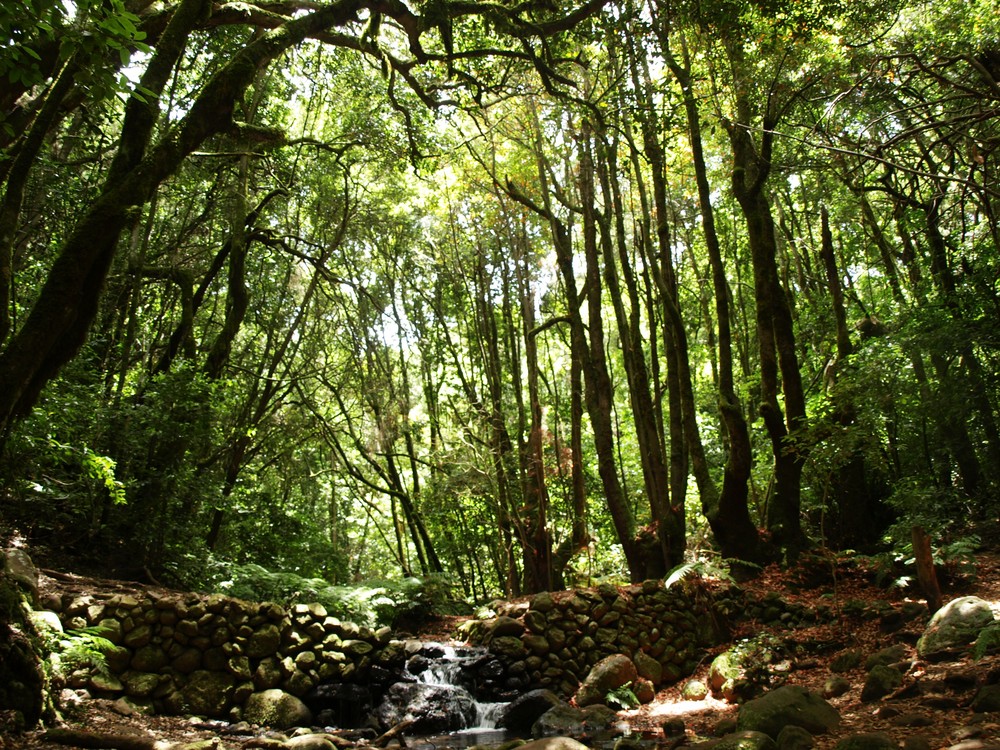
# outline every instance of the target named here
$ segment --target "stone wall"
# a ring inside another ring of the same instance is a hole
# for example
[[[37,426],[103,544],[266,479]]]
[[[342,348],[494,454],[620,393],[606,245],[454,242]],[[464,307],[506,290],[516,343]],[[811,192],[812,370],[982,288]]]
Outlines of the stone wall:
[[[707,595],[695,595],[678,586],[669,590],[658,579],[622,588],[605,584],[597,588],[552,594],[542,593],[516,605],[498,604],[496,618],[463,624],[463,634],[471,641],[488,647],[506,666],[506,688],[517,691],[545,686],[565,696],[571,695],[597,662],[611,654],[625,654],[633,660],[640,676],[656,687],[676,681],[693,672],[707,647],[720,641],[721,636],[713,603]]]
[[[391,641],[388,627],[376,631],[329,616],[321,604],[299,604],[287,609],[273,603],[253,603],[221,596],[150,594],[79,594],[49,595],[43,604],[58,614],[65,630],[93,629],[116,645],[106,660],[111,675],[90,674],[84,669],[70,677],[70,687],[86,687],[100,694],[123,695],[140,708],[150,708],[163,713],[239,717],[233,708],[242,706],[252,693],[277,688],[296,696],[304,696],[321,682],[364,683],[372,679],[374,671],[400,667],[404,659],[401,644]]]
[[[94,629],[116,645],[106,659],[110,674],[102,675],[80,670],[70,676],[69,687],[85,687],[101,695],[124,697],[136,706],[163,713],[238,718],[250,695],[275,688],[307,700],[319,685],[339,684],[363,686],[374,701],[403,674],[417,654],[419,643],[394,640],[388,627],[376,631],[331,617],[320,604],[298,604],[288,609],[273,603],[252,603],[227,597],[135,590],[128,593],[49,593],[41,604],[57,614],[65,630]],[[622,653],[633,659],[641,677],[656,687],[692,673],[706,646],[715,641],[710,604],[679,590],[666,590],[659,580],[639,585],[537,595],[525,603],[497,605],[497,617],[464,623],[462,636],[488,649],[484,657],[472,660],[465,678],[480,699],[510,699],[532,688],[547,687],[569,697],[595,663],[607,655]]]

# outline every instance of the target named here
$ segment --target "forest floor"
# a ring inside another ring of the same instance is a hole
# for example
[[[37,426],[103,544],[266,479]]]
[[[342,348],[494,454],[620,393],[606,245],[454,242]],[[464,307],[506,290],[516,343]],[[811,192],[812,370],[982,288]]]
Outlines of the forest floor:
[[[902,643],[906,648],[904,686],[877,702],[861,702],[860,694],[867,675],[863,664],[841,674],[852,686],[843,696],[828,699],[841,713],[842,723],[837,732],[816,737],[815,750],[828,750],[846,735],[865,732],[884,732],[905,750],[1000,750],[1000,714],[973,714],[969,706],[977,685],[1000,682],[1000,656],[991,655],[975,662],[967,648],[936,661],[919,660],[913,647],[928,618],[917,619],[901,630],[887,634],[877,618],[843,615],[826,624],[807,627],[784,627],[743,620],[733,626],[730,642],[710,651],[693,677],[706,682],[711,659],[731,643],[769,633],[782,641],[793,656],[782,669],[780,682],[802,686],[818,694],[833,674],[830,663],[847,651],[856,650],[868,656],[887,646]],[[243,750],[278,746],[279,734],[230,734],[228,724],[181,717],[122,714],[118,703],[95,698],[65,712],[63,727],[136,739],[136,747],[161,748],[204,740],[214,750]],[[738,712],[738,705],[708,697],[700,702],[681,699],[682,682],[659,691],[652,703],[619,714],[633,735],[673,748],[699,744],[718,736]],[[906,600],[907,590],[889,591],[875,584],[871,575],[862,570],[837,577],[832,599],[829,587],[801,588],[801,571],[774,568],[741,587],[754,597],[777,591],[783,599],[812,609],[859,601],[874,606],[888,600],[897,606]],[[1000,608],[1000,554],[979,554],[975,560],[976,572],[945,592],[945,600],[974,594]],[[78,746],[55,741],[45,728],[18,735],[0,735],[0,750],[61,750]],[[451,618],[431,623],[421,637],[440,640],[450,638],[456,621]],[[683,720],[685,731],[680,737],[667,738],[661,728],[670,718]],[[98,588],[129,585],[92,579],[81,583]]]

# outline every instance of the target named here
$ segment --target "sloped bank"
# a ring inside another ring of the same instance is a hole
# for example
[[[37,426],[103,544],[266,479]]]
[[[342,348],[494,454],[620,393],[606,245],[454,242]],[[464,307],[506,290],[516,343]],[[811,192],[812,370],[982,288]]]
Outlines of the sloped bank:
[[[286,608],[274,603],[254,603],[228,597],[135,589],[128,593],[75,592],[55,589],[42,598],[41,607],[55,614],[65,630],[99,633],[115,645],[106,658],[108,674],[79,669],[68,677],[68,688],[84,688],[103,697],[122,697],[138,708],[165,714],[188,714],[241,719],[252,696],[284,694],[300,698],[316,709],[332,710],[327,722],[347,726],[366,717],[356,716],[364,693],[375,705],[393,683],[407,679],[422,644],[396,639],[388,628],[375,630],[331,617],[320,604],[298,604]],[[678,590],[666,590],[660,581],[640,585],[538,595],[521,604],[505,606],[496,618],[466,622],[462,636],[487,648],[486,655],[471,662],[464,680],[475,686],[478,698],[507,700],[534,688],[549,688],[567,697],[572,695],[594,664],[610,654],[625,654],[635,662],[640,678],[652,688],[678,679],[692,672],[706,647],[716,640],[710,601]]]

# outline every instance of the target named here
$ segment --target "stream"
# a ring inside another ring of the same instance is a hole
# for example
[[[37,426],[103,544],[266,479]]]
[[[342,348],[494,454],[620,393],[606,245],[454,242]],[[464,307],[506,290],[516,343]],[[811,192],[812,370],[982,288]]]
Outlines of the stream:
[[[371,727],[376,721],[381,732],[407,721],[412,723],[405,733],[410,746],[460,748],[478,744],[499,743],[507,737],[506,730],[499,728],[507,702],[496,700],[498,665],[485,649],[434,642],[407,642],[407,657],[404,669],[391,672],[383,669],[377,680],[370,684],[331,683],[318,686],[307,701],[320,723],[345,728]]]

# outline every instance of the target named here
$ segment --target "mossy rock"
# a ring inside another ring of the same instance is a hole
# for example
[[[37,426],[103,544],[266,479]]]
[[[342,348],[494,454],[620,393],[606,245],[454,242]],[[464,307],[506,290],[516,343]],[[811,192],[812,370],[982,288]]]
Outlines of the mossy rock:
[[[874,732],[872,733],[861,733],[849,735],[841,739],[835,746],[835,750],[897,750],[897,744],[892,738],[885,734],[880,732]]]
[[[738,716],[737,729],[761,731],[775,739],[781,730],[787,726],[799,726],[813,734],[829,732],[840,724],[840,714],[835,708],[822,698],[798,686],[783,686],[743,705]]]

